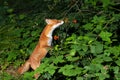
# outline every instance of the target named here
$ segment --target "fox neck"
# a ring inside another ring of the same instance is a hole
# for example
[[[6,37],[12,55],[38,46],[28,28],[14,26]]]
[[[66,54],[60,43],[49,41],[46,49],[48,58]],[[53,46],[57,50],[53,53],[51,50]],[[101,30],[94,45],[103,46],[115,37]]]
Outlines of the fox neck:
[[[53,25],[47,35],[48,39],[49,37],[48,42],[48,46],[51,46],[52,41],[52,37],[53,31],[59,26]]]
[[[54,30],[58,27],[63,24],[63,20],[62,22],[54,25],[50,25],[52,26],[49,32],[48,33],[47,37],[48,37],[52,38],[52,34]]]
[[[47,35],[48,38],[49,36],[48,45],[49,46],[51,46],[52,40],[52,35],[54,30],[61,25],[60,23],[55,25],[50,25],[52,26],[50,30]]]
[[[52,29],[48,32],[47,37],[52,38],[53,31],[57,28],[54,24],[54,26],[50,28]]]

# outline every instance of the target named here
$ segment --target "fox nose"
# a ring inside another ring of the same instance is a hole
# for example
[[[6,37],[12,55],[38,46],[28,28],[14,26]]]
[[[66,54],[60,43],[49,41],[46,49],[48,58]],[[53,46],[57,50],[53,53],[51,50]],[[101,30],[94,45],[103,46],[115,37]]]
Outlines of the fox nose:
[[[62,20],[61,23],[62,24],[65,22]]]

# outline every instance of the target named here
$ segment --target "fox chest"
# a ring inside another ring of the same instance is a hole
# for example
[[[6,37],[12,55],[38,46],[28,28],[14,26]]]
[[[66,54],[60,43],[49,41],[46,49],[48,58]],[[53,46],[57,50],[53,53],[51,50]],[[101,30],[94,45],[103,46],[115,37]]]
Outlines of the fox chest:
[[[52,39],[52,35],[55,28],[53,27],[48,33],[47,35],[48,39],[48,43],[47,41],[49,47],[50,45],[51,47]]]
[[[48,43],[47,41],[49,47],[50,45],[51,47],[52,40],[52,36],[48,38]]]

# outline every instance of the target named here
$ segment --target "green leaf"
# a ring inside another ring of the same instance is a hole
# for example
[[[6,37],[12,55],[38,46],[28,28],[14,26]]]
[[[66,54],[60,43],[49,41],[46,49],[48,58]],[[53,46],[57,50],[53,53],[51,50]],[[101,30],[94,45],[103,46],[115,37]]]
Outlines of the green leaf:
[[[76,57],[68,56],[65,58],[69,61],[75,61],[79,59],[79,57]]]
[[[96,45],[90,45],[91,54],[92,53],[96,53],[95,56],[98,52],[99,53],[103,52],[103,44],[102,44],[98,42],[93,43]]]
[[[120,20],[120,14],[119,13],[117,14],[113,14],[114,23],[115,22]]]
[[[19,19],[21,20],[25,18],[26,15],[25,14],[21,14],[20,16],[19,14]]]
[[[67,38],[66,41],[71,41],[72,39],[72,41],[76,39],[76,34],[72,34],[72,36]]]
[[[101,0],[103,4],[103,7],[107,7],[111,2],[110,0]]]
[[[96,53],[100,53],[103,52],[103,44],[99,43],[96,43]]]
[[[70,51],[70,55],[73,56],[75,55],[76,51],[77,50],[73,49]]]
[[[64,75],[69,76],[74,76],[78,74],[80,74],[82,69],[78,67],[74,67],[73,65],[65,65],[65,66],[60,68],[59,71],[60,73],[61,71]]]
[[[81,47],[84,52],[86,52],[88,50],[88,46],[86,45],[82,45]]]
[[[112,58],[110,57],[103,57],[103,60],[109,62],[107,61],[112,61]]]
[[[31,34],[33,36],[35,36],[39,33],[36,31],[32,31]]]
[[[45,78],[45,79],[49,80],[51,80],[49,79],[53,77],[48,73],[43,73],[45,74],[41,76]],[[34,80],[36,80],[35,78]],[[41,78],[40,80],[42,80]],[[39,79],[38,78],[38,80],[39,80]]]
[[[120,73],[116,74],[115,75],[116,80],[120,80]]]
[[[90,64],[89,66],[85,66],[85,69],[90,71],[91,73],[98,72],[100,71],[103,66],[100,64]]]
[[[113,47],[108,47],[105,51],[104,49],[104,54],[108,56],[112,55],[111,54],[118,58],[120,57],[118,57],[120,54],[120,46],[111,46]]]
[[[92,30],[93,28],[93,24],[89,23],[88,23],[83,26],[85,30]]]
[[[103,61],[103,59],[99,57],[95,58],[92,60],[92,63],[96,64],[99,63],[101,64]]]
[[[120,67],[116,66],[112,68],[115,74],[118,74],[120,69],[118,68]]]
[[[102,25],[100,24],[98,24],[94,30],[97,34],[98,33],[102,30]]]
[[[23,77],[24,77],[24,79],[28,80],[32,80],[33,78],[34,73],[32,72],[26,72]]]
[[[83,80],[83,78],[81,77],[77,77],[77,80]]]
[[[73,67],[73,65],[65,65],[65,66],[60,68],[59,71],[59,72],[63,72],[68,69],[72,69]]]
[[[8,9],[7,12],[9,13],[11,13],[15,10],[11,9]]]
[[[102,26],[101,25],[97,25],[96,28],[96,30],[101,30],[102,28]]]
[[[52,64],[50,65],[49,65],[43,70],[47,72],[49,72],[52,76],[54,74],[56,69],[58,68]]]
[[[41,66],[35,70],[35,74],[36,73],[40,72],[41,73],[45,72],[45,69],[47,65],[43,63],[39,65]]]
[[[59,55],[61,56],[55,57],[55,59],[53,61],[55,64],[64,62],[63,55]]]
[[[104,79],[109,78],[109,75],[107,74],[99,73],[95,73],[95,75],[99,77],[99,80],[106,80]]]
[[[92,22],[95,24],[97,24],[101,25],[105,23],[105,18],[106,17],[102,16],[99,17],[95,15],[93,18]]]
[[[112,33],[106,31],[102,31],[99,35],[102,39],[104,41],[111,42],[110,36],[111,38],[112,34]]]
[[[120,60],[118,60],[116,61],[115,62],[119,67],[120,65]]]
[[[15,52],[10,52],[12,53],[8,53],[11,55],[8,55],[7,60],[10,61],[14,61],[16,59],[17,55]]]
[[[95,46],[91,45],[90,47],[91,53],[96,53]]]

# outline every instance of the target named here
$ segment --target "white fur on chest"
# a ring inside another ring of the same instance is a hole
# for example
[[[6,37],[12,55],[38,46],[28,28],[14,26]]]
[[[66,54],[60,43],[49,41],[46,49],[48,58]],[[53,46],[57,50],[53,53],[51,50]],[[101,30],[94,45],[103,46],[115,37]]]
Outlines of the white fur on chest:
[[[52,40],[52,34],[54,30],[58,27],[64,23],[62,22],[60,23],[59,23],[55,25],[54,24],[52,28],[51,26],[51,29],[48,33],[47,37],[49,38],[48,42],[48,46],[51,46]]]

